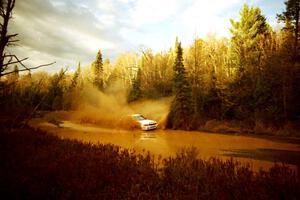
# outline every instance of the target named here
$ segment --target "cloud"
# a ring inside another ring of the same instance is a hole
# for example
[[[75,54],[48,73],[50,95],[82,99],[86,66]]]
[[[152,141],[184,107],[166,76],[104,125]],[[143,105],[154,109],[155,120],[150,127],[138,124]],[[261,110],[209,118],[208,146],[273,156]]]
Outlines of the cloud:
[[[129,10],[133,23],[137,26],[152,24],[159,23],[177,14],[179,10],[181,7],[182,1],[176,0],[171,1],[167,0],[139,0],[137,1],[136,1],[134,6]]]
[[[261,7],[263,12],[268,18],[270,23],[274,24],[276,13],[282,12],[284,5],[282,1],[276,0],[208,0],[113,0],[91,0],[87,1],[77,0],[17,0],[16,7],[14,11],[14,18],[10,27],[11,32],[18,33],[20,41],[18,46],[14,47],[11,51],[15,52],[20,58],[26,57],[30,57],[26,64],[30,66],[34,66],[48,62],[57,61],[57,64],[53,67],[48,67],[47,70],[56,70],[60,67],[65,66],[75,67],[79,61],[84,65],[93,61],[98,50],[101,49],[105,57],[113,59],[122,52],[130,50],[137,51],[141,45],[151,48],[155,51],[164,51],[169,49],[173,44],[177,35],[184,45],[189,45],[196,35],[202,37],[211,32],[215,32],[218,36],[229,36],[228,28],[230,27],[229,18],[237,19],[239,15],[239,11],[244,3]]]
[[[116,48],[117,44],[121,44],[125,41],[118,32],[118,22],[115,15],[110,14],[112,11],[103,10],[106,14],[97,14],[102,13],[99,7],[97,11],[93,9],[99,6],[99,2],[91,2],[88,4],[82,4],[81,1],[54,1],[46,0],[42,1],[38,0],[23,0],[17,2],[14,15],[14,20],[11,27],[13,32],[19,33],[19,37],[20,41],[19,46],[15,47],[13,51],[21,53],[20,57],[25,57],[30,56],[30,61],[29,65],[38,65],[41,60],[39,57],[44,57],[43,63],[48,62],[57,61],[57,67],[68,65],[75,66],[77,61],[81,61],[86,63],[91,62],[100,48],[103,51],[112,53]]]
[[[238,0],[229,0],[225,1],[221,0],[212,0],[208,1],[204,0],[195,0],[181,1],[177,0],[173,1],[163,0],[155,0],[151,1],[143,0],[136,0],[134,5],[130,11],[130,16],[132,20],[133,28],[124,28],[121,33],[130,37],[126,38],[134,43],[134,41],[138,42],[157,51],[165,50],[169,49],[175,40],[175,36],[179,36],[180,40],[185,44],[189,44],[192,39],[197,35],[202,37],[211,32],[216,32],[222,36],[228,35],[229,19],[230,15],[226,10],[234,8],[241,2]]]
[[[229,19],[232,15],[232,12],[228,12],[228,10],[232,10],[241,1],[237,0],[227,0],[225,1],[221,0],[199,1],[195,0],[182,14],[179,18],[180,22],[185,27],[181,30],[185,30],[184,34],[188,36],[188,37],[192,37],[191,34],[196,34],[201,37],[205,36],[209,33],[216,33],[221,36],[228,36]],[[238,13],[238,11],[235,12]]]
[[[187,0],[183,1],[175,0],[176,1],[158,0],[149,1],[143,0],[136,0],[134,5],[130,11],[130,15],[132,20],[133,28],[123,28],[123,34],[128,36],[127,39],[133,43],[136,42],[141,43],[146,46],[152,48],[156,51],[167,51],[173,44],[177,35],[184,45],[189,45],[196,36],[203,37],[211,33],[215,33],[218,37],[230,37],[229,29],[231,25],[229,19],[232,18],[238,20],[239,16],[239,12],[245,2],[251,6],[260,6],[263,14],[267,17],[269,23],[276,27],[275,17],[277,10],[285,4],[280,0],[208,0]]]

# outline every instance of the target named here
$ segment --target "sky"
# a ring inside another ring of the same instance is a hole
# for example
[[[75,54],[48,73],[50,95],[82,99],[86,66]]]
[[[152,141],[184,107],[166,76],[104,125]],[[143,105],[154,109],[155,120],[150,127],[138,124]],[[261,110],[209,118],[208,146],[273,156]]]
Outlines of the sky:
[[[207,35],[212,33],[219,37],[229,37],[230,18],[239,20],[239,12],[244,3],[253,6],[259,6],[270,24],[274,27],[278,27],[276,18],[276,14],[285,10],[284,0],[84,0],[16,0],[16,5],[9,29],[12,33],[18,33],[20,42],[10,50],[20,58],[29,57],[25,64],[30,67],[55,61],[57,63],[44,69],[55,72],[62,67],[67,67],[71,70],[75,68],[80,61],[83,66],[91,63],[95,58],[97,52],[100,48],[104,58],[109,58],[112,62],[119,54],[130,51],[138,52],[144,48],[150,48],[155,52],[166,51],[173,45],[177,35],[183,46],[189,46],[195,37],[203,38]]]

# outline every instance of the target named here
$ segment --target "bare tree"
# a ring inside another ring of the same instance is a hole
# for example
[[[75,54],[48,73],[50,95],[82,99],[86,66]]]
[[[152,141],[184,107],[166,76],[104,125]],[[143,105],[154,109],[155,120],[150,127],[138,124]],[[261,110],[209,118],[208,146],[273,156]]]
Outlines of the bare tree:
[[[16,38],[18,35],[17,33],[11,34],[8,33],[8,27],[9,23],[12,18],[13,10],[14,9],[16,0],[0,0],[0,77],[13,73],[14,73],[14,70],[9,70],[11,66],[13,66],[16,64],[20,64],[22,68],[19,69],[19,71],[30,71],[30,70],[39,68],[44,66],[48,66],[54,64],[55,62],[47,64],[40,65],[35,67],[26,67],[22,62],[28,59],[28,57],[20,59],[14,54],[12,54],[7,51],[7,47],[15,45],[19,40]]]

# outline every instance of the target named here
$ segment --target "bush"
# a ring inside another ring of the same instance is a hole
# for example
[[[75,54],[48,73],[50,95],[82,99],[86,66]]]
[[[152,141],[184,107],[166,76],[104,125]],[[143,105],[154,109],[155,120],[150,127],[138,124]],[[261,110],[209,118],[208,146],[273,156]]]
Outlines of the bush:
[[[156,162],[149,153],[137,154],[132,150],[126,150],[114,145],[93,144],[70,140],[62,140],[56,137],[29,128],[9,130],[3,127],[0,134],[0,193],[8,199],[295,199],[299,198],[300,185],[299,178],[294,171],[285,166],[275,165],[268,171],[252,172],[249,166],[243,166],[232,160],[222,161],[213,157],[206,161],[197,158],[198,151],[194,148],[183,149],[176,156],[165,159],[161,162]]]

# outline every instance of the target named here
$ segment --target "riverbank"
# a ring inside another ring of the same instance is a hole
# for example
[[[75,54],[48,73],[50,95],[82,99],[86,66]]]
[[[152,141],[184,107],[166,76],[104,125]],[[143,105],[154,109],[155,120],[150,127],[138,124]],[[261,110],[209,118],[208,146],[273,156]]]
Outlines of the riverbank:
[[[207,122],[200,128],[190,132],[196,132],[215,133],[227,135],[242,136],[250,137],[255,138],[259,138],[273,141],[280,142],[296,144],[300,144],[300,132],[295,130],[291,131],[287,130],[273,130],[273,133],[270,128],[265,130],[257,128],[256,132],[247,128],[243,127],[241,123],[237,122],[211,120]],[[108,125],[102,121],[99,122],[92,119],[91,116],[81,116],[81,114],[77,114],[77,111],[56,111],[54,112],[38,112],[37,117],[41,118],[46,122],[48,122],[56,126],[58,126],[64,122],[62,121],[71,121],[79,124],[86,125],[94,125],[112,129],[118,128],[121,129],[125,129],[129,127],[118,127],[118,120],[115,120],[116,124],[108,123],[111,125]],[[163,117],[159,116],[155,116],[154,119],[160,122],[159,129],[165,130],[163,125],[164,121]]]
[[[300,135],[299,122],[288,123],[281,127],[275,127],[271,125],[267,125],[261,122],[256,122],[255,125],[250,125],[245,122],[241,121],[233,120],[225,120],[221,121],[217,120],[208,120],[201,125],[198,129],[199,131],[208,132],[215,132],[224,134],[245,135],[253,136],[258,137],[270,137],[286,140],[297,140],[300,144]]]
[[[174,157],[154,161],[154,157],[147,153],[138,154],[131,150],[122,149],[116,145],[83,143],[75,140],[62,139],[26,126],[22,128],[2,128],[0,136],[0,163],[0,176],[1,194],[11,199],[234,199],[295,199],[299,197],[300,185],[299,177],[296,172],[285,166],[275,165],[267,171],[253,172],[249,166],[243,166],[232,160],[222,161],[214,158],[203,160],[197,158],[197,150],[193,148],[183,150]]]

